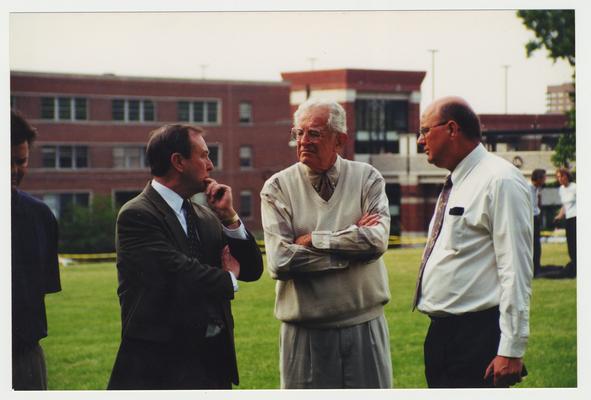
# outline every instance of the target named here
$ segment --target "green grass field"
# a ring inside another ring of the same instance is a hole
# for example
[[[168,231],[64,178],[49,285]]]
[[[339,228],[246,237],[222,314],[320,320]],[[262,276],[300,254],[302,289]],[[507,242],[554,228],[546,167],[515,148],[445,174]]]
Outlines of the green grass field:
[[[47,296],[49,337],[42,341],[47,360],[49,388],[53,390],[102,390],[106,386],[118,347],[120,334],[119,306],[116,291],[117,285],[116,270],[113,263],[83,264],[61,268],[62,292]],[[576,284],[575,279],[559,280],[537,280],[533,284],[530,324],[530,338],[525,360],[530,375],[517,387],[577,387]],[[242,283],[233,304],[233,312],[236,324],[236,342],[241,381],[240,389],[271,389],[279,387],[278,355],[278,321],[273,317],[274,297],[274,282],[266,273],[256,283]],[[386,315],[389,323],[395,388],[424,388],[422,345],[429,318],[417,312],[410,312],[412,296],[422,249],[397,249],[388,251],[384,259],[388,268],[392,300],[386,307]],[[541,263],[563,265],[567,262],[566,244],[544,244]]]

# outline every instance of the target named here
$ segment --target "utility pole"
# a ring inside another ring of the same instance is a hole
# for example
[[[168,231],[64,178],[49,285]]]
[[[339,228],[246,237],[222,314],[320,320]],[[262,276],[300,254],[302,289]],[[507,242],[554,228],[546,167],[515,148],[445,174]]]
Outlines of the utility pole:
[[[205,78],[205,71],[208,66],[207,64],[200,64],[201,70],[201,79],[204,80]]]
[[[435,54],[439,51],[436,49],[430,49],[427,51],[431,52],[431,59],[432,63],[431,70],[432,90],[432,101],[436,100],[435,99]]]
[[[504,104],[505,110],[505,114],[509,113],[508,112],[508,69],[511,65],[503,65],[504,71],[504,98],[505,102]]]

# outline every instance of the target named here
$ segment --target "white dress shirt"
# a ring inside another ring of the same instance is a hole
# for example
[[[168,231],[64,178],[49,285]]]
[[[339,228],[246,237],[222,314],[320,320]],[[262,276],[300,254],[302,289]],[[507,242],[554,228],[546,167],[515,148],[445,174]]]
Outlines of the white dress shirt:
[[[573,181],[567,186],[559,186],[559,195],[564,208],[565,214],[565,218],[569,219],[570,218],[576,217],[576,185]]]
[[[538,216],[541,214],[541,210],[539,205],[538,200],[540,194],[541,188],[536,186],[532,183],[530,181],[529,185],[531,197],[531,201],[533,209],[533,214],[534,216]]]
[[[157,191],[174,212],[185,234],[187,234],[187,223],[182,207],[184,199],[176,193],[176,192],[153,179],[151,182],[151,186]],[[244,226],[240,221],[240,227],[233,229],[228,229],[222,224],[223,231],[229,238],[247,240],[247,235]],[[234,289],[234,291],[238,291],[238,281],[232,272],[228,271],[231,277]]]
[[[531,294],[533,227],[532,207],[528,185],[519,170],[503,159],[487,152],[480,143],[473,151],[460,162],[451,174],[453,183],[440,234],[426,265],[423,277],[421,297],[417,308],[424,313],[436,316],[454,315],[485,310],[498,305],[500,310],[500,321],[501,337],[497,355],[512,357],[523,357],[529,334],[529,306]]]

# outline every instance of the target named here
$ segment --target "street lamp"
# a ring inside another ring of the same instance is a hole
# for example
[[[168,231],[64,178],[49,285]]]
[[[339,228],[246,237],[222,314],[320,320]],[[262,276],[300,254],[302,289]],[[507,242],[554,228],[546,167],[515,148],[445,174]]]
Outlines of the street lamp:
[[[431,68],[432,91],[432,101],[435,100],[435,53],[439,52],[438,51],[437,49],[430,49],[427,51],[431,52],[432,65]]]
[[[504,103],[505,109],[505,114],[509,113],[508,112],[508,69],[511,65],[503,65],[504,71],[504,93],[505,105]]]

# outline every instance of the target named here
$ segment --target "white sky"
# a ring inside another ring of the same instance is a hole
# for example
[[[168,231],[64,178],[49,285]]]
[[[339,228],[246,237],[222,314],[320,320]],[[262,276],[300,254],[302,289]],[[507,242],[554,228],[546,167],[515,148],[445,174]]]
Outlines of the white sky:
[[[530,59],[526,57],[524,45],[533,36],[516,16],[514,10],[490,11],[471,11],[244,12],[110,13],[14,13],[10,15],[9,43],[10,69],[17,70],[151,76],[201,78],[204,74],[207,79],[262,80],[279,81],[281,72],[313,69],[355,68],[427,71],[423,85],[423,108],[432,98],[431,49],[438,49],[435,58],[435,97],[454,94],[465,97],[479,113],[502,113],[505,109],[505,69],[501,66],[508,65],[508,113],[545,113],[545,86],[570,81],[573,72],[566,61],[551,62],[545,50],[536,52]]]

